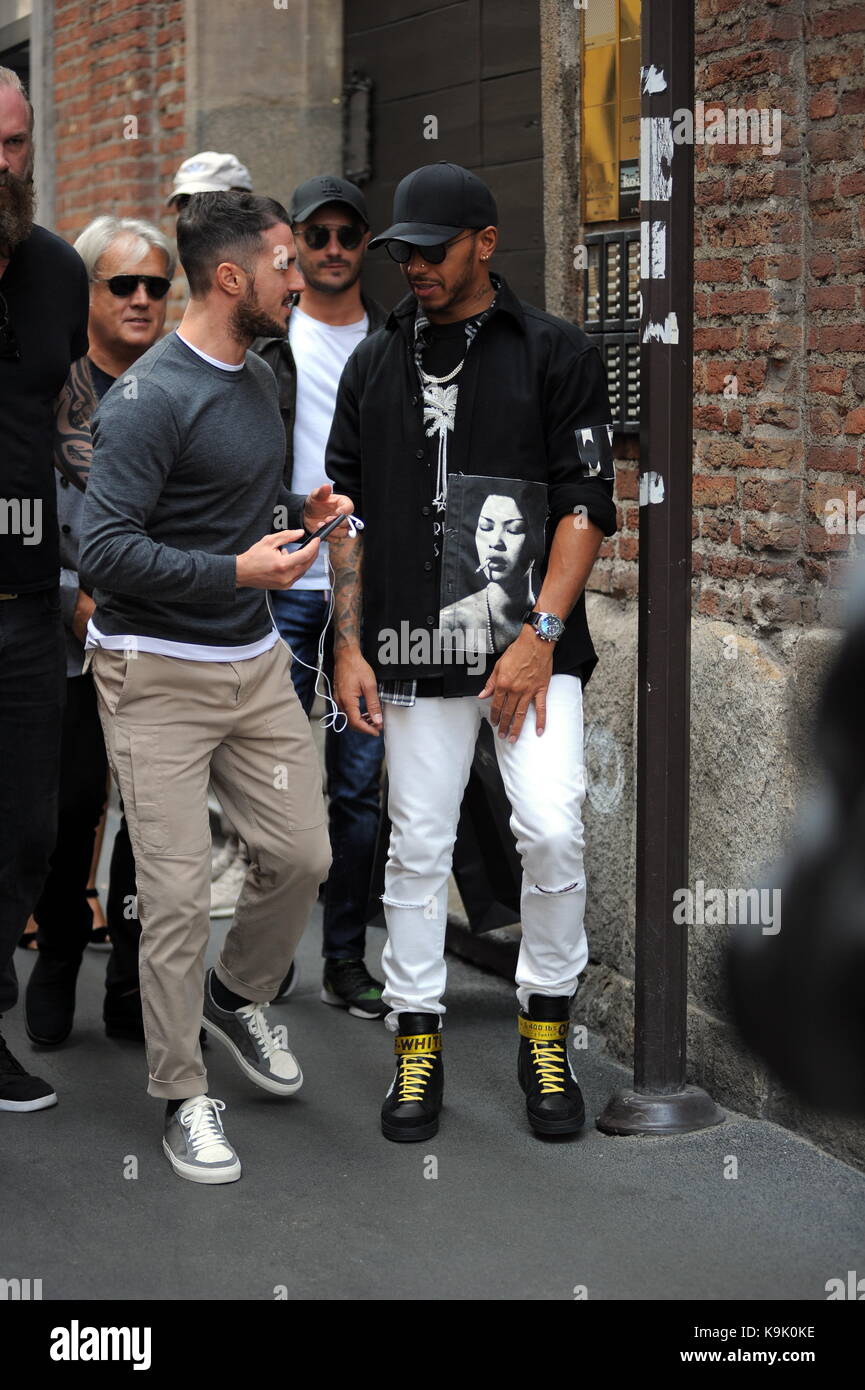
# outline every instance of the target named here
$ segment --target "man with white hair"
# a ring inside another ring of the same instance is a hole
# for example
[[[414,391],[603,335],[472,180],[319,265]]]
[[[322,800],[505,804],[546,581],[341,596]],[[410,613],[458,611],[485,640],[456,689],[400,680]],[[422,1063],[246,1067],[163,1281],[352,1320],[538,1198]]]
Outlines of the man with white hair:
[[[59,587],[60,558],[53,467],[68,468],[77,485],[90,439],[72,441],[73,457],[60,457],[55,449],[55,404],[62,395],[68,401],[69,369],[87,353],[88,282],[80,256],[60,238],[33,222],[33,111],[17,74],[0,67],[0,438],[4,442],[0,456],[0,1014],[17,1002],[17,982],[12,961],[15,946],[42,889],[56,835],[61,728],[65,686],[65,667]],[[57,1104],[52,1085],[27,1073],[0,1038],[0,1111],[27,1112]]]
[[[78,576],[78,549],[85,495],[59,473],[56,477],[58,523],[60,527],[61,597],[66,649],[66,700],[61,748],[58,833],[49,874],[34,914],[39,926],[39,952],[25,994],[25,1016],[28,1035],[37,1044],[58,1046],[67,1040],[73,1024],[77,975],[91,934],[92,916],[86,897],[86,883],[106,794],[107,762],[92,675],[83,671],[85,630],[96,604]],[[96,404],[118,378],[126,378],[138,359],[162,336],[168,295],[176,267],[176,252],[166,236],[150,222],[102,215],[91,221],[75,242],[90,280],[89,353],[78,366]],[[144,1039],[137,960],[140,932],[135,905],[136,887],[134,862],[125,815],[114,843],[108,904],[113,951],[108,964],[104,1018],[108,1035]],[[67,437],[90,424],[85,409],[73,423],[65,414],[57,427]]]

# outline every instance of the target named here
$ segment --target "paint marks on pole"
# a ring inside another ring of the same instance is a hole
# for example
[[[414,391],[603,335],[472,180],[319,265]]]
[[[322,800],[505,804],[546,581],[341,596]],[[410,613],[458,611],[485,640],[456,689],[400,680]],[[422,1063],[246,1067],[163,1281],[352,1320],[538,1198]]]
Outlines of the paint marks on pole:
[[[663,324],[650,320],[643,332],[642,340],[644,343],[653,341],[674,344],[679,343],[679,331],[676,313],[671,311],[667,316]]]
[[[644,94],[653,94],[667,90],[667,82],[663,69],[659,69],[653,64],[648,67],[641,67],[641,89]]]
[[[641,117],[640,165],[640,196],[642,201],[666,202],[670,200],[672,189],[672,163],[674,147],[671,118],[667,117]]]
[[[663,476],[654,471],[648,471],[640,474],[639,485],[639,503],[641,507],[650,504],[663,502],[665,495]]]
[[[641,279],[666,279],[666,222],[645,220],[641,224],[641,266],[640,273]]]

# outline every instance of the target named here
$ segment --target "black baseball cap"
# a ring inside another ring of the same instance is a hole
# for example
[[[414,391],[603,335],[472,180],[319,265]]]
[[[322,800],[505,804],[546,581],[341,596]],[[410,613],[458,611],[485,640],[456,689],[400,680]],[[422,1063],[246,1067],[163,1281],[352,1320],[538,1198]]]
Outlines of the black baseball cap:
[[[310,179],[299,185],[292,194],[289,213],[292,224],[304,221],[321,206],[331,203],[344,203],[355,211],[367,226],[369,226],[369,214],[364,196],[359,188],[347,180],[335,175],[325,174]]]
[[[498,210],[491,191],[481,179],[463,167],[446,161],[416,169],[402,180],[395,191],[393,208],[394,224],[369,242],[370,249],[392,240],[406,240],[421,247],[438,244],[457,236],[463,229],[480,229],[498,224]]]

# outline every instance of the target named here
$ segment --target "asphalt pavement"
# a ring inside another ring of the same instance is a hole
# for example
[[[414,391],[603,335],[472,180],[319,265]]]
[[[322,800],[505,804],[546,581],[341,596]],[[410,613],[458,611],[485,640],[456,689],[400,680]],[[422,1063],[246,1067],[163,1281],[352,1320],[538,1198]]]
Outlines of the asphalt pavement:
[[[529,1131],[517,1082],[515,1004],[508,983],[452,958],[445,1035],[445,1107],[438,1137],[422,1144],[396,1145],[381,1137],[377,1115],[392,1072],[391,1044],[382,1023],[354,1019],[320,1001],[320,920],[317,911],[299,951],[300,983],[288,1002],[271,1009],[304,1067],[304,1088],[291,1100],[270,1097],[246,1081],[223,1049],[212,1043],[207,1051],[211,1093],[226,1102],[225,1126],[244,1166],[241,1181],[221,1187],[199,1186],[175,1177],[161,1151],[163,1103],[147,1096],[143,1048],[103,1036],[100,997],[107,956],[89,949],[82,968],[75,1031],[63,1049],[37,1052],[25,1037],[21,1006],[2,1021],[10,1046],[26,1065],[52,1081],[60,1098],[58,1107],[29,1115],[0,1114],[0,1277],[41,1278],[43,1299],[552,1300],[826,1300],[826,1281],[864,1267],[865,1176],[780,1127],[732,1113],[716,1128],[682,1137],[641,1139],[604,1137],[591,1123],[576,1139],[541,1140]],[[606,1055],[601,1039],[592,1036],[574,1058],[592,1118],[629,1074]],[[369,962],[376,969],[385,934],[370,928]],[[16,962],[23,983],[33,962],[19,950]],[[228,924],[214,922],[211,959]]]

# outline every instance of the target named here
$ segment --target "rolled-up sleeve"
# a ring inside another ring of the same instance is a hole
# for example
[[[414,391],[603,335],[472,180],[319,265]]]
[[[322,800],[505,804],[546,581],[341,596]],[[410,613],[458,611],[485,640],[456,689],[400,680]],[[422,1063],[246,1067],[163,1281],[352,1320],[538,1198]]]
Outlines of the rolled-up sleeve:
[[[588,519],[608,537],[617,530],[614,494],[614,467],[611,442],[611,416],[606,375],[599,351],[593,346],[576,353],[564,335],[553,356],[547,378],[544,405],[544,428],[548,454],[549,506],[553,527],[563,517],[583,506]]]

